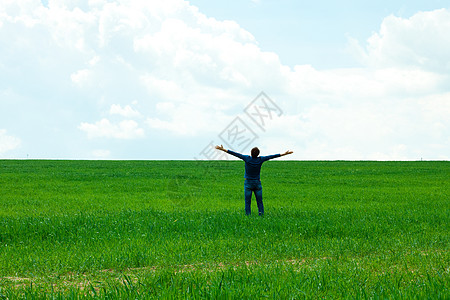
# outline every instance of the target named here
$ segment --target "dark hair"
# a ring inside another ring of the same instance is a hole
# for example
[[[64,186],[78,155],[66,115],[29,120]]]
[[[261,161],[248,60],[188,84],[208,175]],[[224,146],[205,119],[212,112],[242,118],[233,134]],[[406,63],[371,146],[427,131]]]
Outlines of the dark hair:
[[[255,148],[252,148],[251,152],[251,156],[254,158],[258,157],[258,156],[260,152],[260,151],[257,147],[253,147]]]

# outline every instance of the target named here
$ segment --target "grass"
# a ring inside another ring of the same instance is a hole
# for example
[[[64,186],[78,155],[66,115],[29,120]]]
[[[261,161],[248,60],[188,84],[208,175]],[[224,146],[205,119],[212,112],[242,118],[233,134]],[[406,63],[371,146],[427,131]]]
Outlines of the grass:
[[[0,298],[194,298],[344,298],[361,298],[446,299],[450,297],[449,215],[450,162],[302,162],[270,161],[263,166],[262,177],[266,215],[263,219],[256,215],[256,203],[252,203],[253,216],[245,217],[243,203],[243,164],[238,161],[195,162],[188,161],[23,161],[5,160],[0,163]]]

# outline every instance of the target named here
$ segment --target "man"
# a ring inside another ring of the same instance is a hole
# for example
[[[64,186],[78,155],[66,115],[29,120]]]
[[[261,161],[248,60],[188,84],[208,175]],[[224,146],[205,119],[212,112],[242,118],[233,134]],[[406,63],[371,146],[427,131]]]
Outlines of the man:
[[[245,162],[245,180],[244,185],[245,205],[245,209],[246,215],[251,215],[251,202],[252,192],[254,192],[257,203],[259,214],[262,217],[264,213],[264,208],[262,198],[262,187],[260,179],[260,172],[263,161],[264,162],[271,159],[294,153],[288,150],[285,153],[259,157],[260,150],[255,146],[251,151],[251,156],[245,155],[229,150],[224,149],[222,145],[214,147],[219,150],[220,150],[237,157],[241,159]]]

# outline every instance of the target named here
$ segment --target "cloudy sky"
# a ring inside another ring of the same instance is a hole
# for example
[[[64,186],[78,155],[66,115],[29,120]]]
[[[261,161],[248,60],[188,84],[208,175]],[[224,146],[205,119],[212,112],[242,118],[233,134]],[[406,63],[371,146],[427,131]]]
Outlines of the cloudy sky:
[[[217,1],[199,0],[186,1],[178,0],[0,0],[0,158],[123,159],[175,159],[216,158],[209,145],[221,144],[246,153],[254,145],[260,146],[263,155],[294,150],[291,160],[448,160],[450,155],[450,6],[447,1],[371,1],[349,0],[340,1],[248,0]]]

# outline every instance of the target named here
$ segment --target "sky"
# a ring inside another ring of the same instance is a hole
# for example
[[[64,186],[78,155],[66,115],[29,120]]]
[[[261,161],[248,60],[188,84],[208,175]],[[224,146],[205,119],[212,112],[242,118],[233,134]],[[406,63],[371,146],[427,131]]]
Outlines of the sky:
[[[35,159],[224,159],[211,146],[221,144],[236,151],[248,153],[254,145],[265,155],[293,150],[294,154],[281,159],[309,160],[448,160],[450,155],[450,6],[447,1],[354,1],[234,0],[230,1],[134,0],[0,0],[0,158]]]

